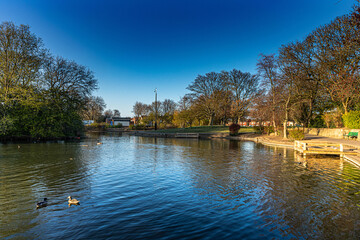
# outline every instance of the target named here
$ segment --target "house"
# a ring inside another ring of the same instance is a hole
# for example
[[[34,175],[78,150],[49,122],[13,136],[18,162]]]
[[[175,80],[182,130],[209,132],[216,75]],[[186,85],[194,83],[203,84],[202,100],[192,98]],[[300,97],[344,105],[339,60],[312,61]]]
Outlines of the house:
[[[290,126],[292,127],[296,124],[295,123],[294,121],[288,121],[287,124],[287,126]]]
[[[107,123],[113,126],[121,124],[124,127],[129,127],[130,125],[131,118],[129,117],[111,117],[113,118],[108,118],[106,119],[106,123]]]
[[[138,122],[140,122],[140,118],[138,117],[134,117],[132,118],[131,119],[130,124],[133,125],[137,125]]]

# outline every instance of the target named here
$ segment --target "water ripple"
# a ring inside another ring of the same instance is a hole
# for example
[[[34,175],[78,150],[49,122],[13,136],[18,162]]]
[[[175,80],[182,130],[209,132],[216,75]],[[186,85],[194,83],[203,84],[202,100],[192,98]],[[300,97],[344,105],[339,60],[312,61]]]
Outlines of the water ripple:
[[[360,235],[360,172],[358,168],[337,158],[322,157],[302,159],[291,150],[264,146],[250,142],[144,138],[112,135],[97,135],[79,143],[24,144],[19,151],[16,145],[0,145],[0,238],[11,239],[167,239],[306,239],[310,238],[327,239],[357,239]],[[35,203],[45,197],[49,199],[48,207],[35,210]],[[80,200],[80,206],[69,206],[66,198],[70,195]],[[95,145],[98,140],[103,145]]]

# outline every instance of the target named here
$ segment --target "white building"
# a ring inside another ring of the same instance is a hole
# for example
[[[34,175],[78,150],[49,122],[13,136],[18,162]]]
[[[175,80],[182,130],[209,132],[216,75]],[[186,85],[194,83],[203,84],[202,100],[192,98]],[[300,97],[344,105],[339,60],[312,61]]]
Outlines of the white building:
[[[124,127],[129,127],[130,125],[131,118],[123,117],[111,117],[113,118],[108,118],[107,117],[106,122],[113,126],[121,124]]]

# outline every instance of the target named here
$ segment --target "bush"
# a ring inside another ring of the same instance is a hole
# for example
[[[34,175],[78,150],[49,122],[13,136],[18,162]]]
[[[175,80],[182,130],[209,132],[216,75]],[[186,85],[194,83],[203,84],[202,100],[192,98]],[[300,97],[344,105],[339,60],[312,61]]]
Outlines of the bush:
[[[323,119],[328,129],[329,128],[339,128],[343,126],[342,115],[341,111],[339,109],[335,109],[335,110],[323,114]]]
[[[129,128],[131,130],[145,130],[146,128],[145,124],[138,124],[136,125],[130,125]]]
[[[105,122],[99,123],[93,122],[95,123],[89,124],[91,125],[86,126],[86,129],[91,130],[95,129],[99,130],[103,130],[107,128],[108,127],[110,126],[106,123]]]
[[[146,128],[147,127],[143,124],[137,124],[139,125],[135,125],[135,130],[145,130]]]
[[[272,126],[265,126],[263,130],[263,133],[270,135],[272,133],[274,133],[274,127]]]
[[[3,136],[10,135],[10,134],[14,127],[14,121],[10,118],[9,118],[4,117],[0,119],[0,136]]]
[[[342,117],[345,127],[352,129],[360,129],[360,111],[351,111],[343,115]]]
[[[293,140],[303,140],[305,137],[304,132],[301,130],[291,130],[293,131],[289,131],[289,138]]]
[[[255,126],[253,127],[255,132],[262,133],[264,129],[264,127],[260,126]]]
[[[229,126],[230,135],[235,136],[233,135],[237,135],[239,130],[240,130],[240,125],[238,124],[234,124],[234,123]]]
[[[122,128],[122,124],[120,123],[116,125],[108,125],[107,128]]]
[[[313,128],[325,128],[326,126],[324,119],[321,115],[317,115],[315,118],[310,120],[310,126],[308,127]]]

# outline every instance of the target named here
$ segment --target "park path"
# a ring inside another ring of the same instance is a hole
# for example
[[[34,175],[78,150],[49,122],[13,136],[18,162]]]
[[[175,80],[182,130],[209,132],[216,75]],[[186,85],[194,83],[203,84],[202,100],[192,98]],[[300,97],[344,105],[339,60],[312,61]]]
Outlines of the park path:
[[[305,140],[318,141],[328,142],[337,143],[342,143],[342,144],[350,146],[356,148],[360,149],[360,141],[356,140],[346,139],[342,139],[326,137],[314,135],[308,134],[305,135]]]
[[[335,143],[341,143],[344,145],[345,145],[358,149],[359,152],[360,150],[360,141],[356,140],[346,139],[342,139],[334,138],[319,136],[308,134],[305,135],[305,140],[317,141],[321,141]],[[352,155],[345,155],[344,158],[348,160],[359,167],[360,167],[360,156],[358,155],[356,156]]]
[[[332,138],[330,137],[317,136],[317,135],[306,134],[304,140],[308,141],[333,143],[346,145],[351,148],[357,149],[358,152],[359,150],[359,154],[358,156],[350,155],[345,155],[344,158],[351,162],[360,168],[360,141],[357,140]],[[293,141],[285,139],[279,136],[262,136],[258,139],[262,139],[265,144],[272,144],[280,146],[285,146],[293,148],[294,144]]]

